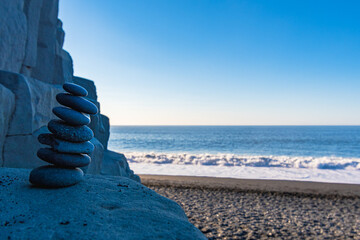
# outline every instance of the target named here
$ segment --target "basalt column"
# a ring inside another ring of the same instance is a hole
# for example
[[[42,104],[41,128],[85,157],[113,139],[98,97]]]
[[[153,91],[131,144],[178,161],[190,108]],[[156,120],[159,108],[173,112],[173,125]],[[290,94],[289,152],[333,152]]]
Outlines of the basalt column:
[[[82,87],[72,83],[66,83],[62,86],[67,93],[61,93],[56,96],[57,102],[66,107],[55,107],[52,112],[61,119],[51,120],[48,124],[48,128],[51,133],[39,135],[38,139],[40,143],[51,146],[48,148],[40,148],[37,153],[38,158],[51,164],[31,170],[29,181],[35,186],[55,188],[71,186],[83,180],[84,173],[79,167],[85,167],[90,163],[91,159],[88,155],[94,150],[94,146],[90,141],[94,136],[92,130],[85,125],[90,124],[90,119],[89,114],[95,114],[99,111],[94,104],[84,98],[89,93]]]

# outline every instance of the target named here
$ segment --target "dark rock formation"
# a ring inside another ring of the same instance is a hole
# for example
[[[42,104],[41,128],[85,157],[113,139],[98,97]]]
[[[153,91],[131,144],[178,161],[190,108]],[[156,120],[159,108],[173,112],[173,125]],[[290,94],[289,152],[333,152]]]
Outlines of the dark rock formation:
[[[27,168],[33,168],[42,165],[42,161],[37,158],[36,153],[41,146],[36,140],[40,134],[49,132],[46,126],[49,121],[57,116],[66,121],[66,115],[73,114],[67,110],[56,108],[60,106],[55,100],[55,96],[62,91],[61,86],[66,82],[73,82],[85,88],[89,94],[84,98],[94,103],[100,110],[100,104],[97,100],[96,89],[93,81],[73,76],[73,66],[71,56],[62,48],[65,34],[62,28],[62,23],[58,18],[58,0],[2,0],[0,4],[0,142],[0,166]],[[94,150],[91,154],[92,162],[83,170],[91,174],[108,173],[112,170],[102,168],[109,165],[115,165],[121,168],[125,166],[124,175],[130,178],[138,179],[129,168],[122,155],[118,153],[118,158],[103,159],[106,154],[107,144],[109,137],[109,119],[99,112],[91,117],[90,127],[94,133],[94,138],[90,141],[94,146]],[[78,121],[87,121],[85,114],[83,119]],[[57,147],[64,147],[63,142]],[[107,163],[103,167],[103,160]],[[75,120],[72,124],[77,124]]]

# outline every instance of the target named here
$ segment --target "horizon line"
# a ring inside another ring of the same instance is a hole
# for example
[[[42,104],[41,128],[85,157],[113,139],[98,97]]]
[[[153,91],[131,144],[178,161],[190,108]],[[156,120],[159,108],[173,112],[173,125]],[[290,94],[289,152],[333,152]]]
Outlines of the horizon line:
[[[180,125],[172,124],[167,124],[151,125],[138,124],[140,125],[122,124],[113,124],[115,125],[110,124],[110,126],[148,126],[150,127],[155,126],[153,127],[162,126],[326,126],[332,127],[330,126],[342,126],[347,127],[345,126],[352,127],[360,127],[360,124],[356,125],[325,125],[317,124],[309,125],[311,124],[303,125],[290,124],[288,125],[279,125],[281,124],[275,125],[262,125],[258,124],[250,125],[220,125],[222,124],[216,125],[206,125],[208,124],[201,125],[197,124],[191,125],[184,125],[178,124]]]

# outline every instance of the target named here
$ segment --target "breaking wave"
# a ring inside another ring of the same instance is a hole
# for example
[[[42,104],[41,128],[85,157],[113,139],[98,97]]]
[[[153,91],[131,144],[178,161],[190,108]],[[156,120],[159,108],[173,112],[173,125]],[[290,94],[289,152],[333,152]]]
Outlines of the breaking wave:
[[[147,153],[131,152],[125,154],[129,162],[138,163],[167,164],[193,165],[214,166],[226,166],[263,167],[294,168],[320,169],[343,170],[360,170],[360,158],[346,158],[329,156],[331,157],[305,157],[283,156],[246,156],[230,154],[201,154],[179,153]]]

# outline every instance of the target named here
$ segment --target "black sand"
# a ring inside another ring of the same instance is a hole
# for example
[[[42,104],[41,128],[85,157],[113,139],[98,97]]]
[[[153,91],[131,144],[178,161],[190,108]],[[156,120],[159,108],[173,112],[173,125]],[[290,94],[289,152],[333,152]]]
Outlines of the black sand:
[[[286,181],[224,179],[199,177],[160,176],[145,175],[141,176],[143,184],[151,188],[160,194],[175,201],[182,206],[191,222],[197,227],[210,239],[266,239],[270,238],[281,239],[360,239],[360,185],[348,184],[332,184]]]

